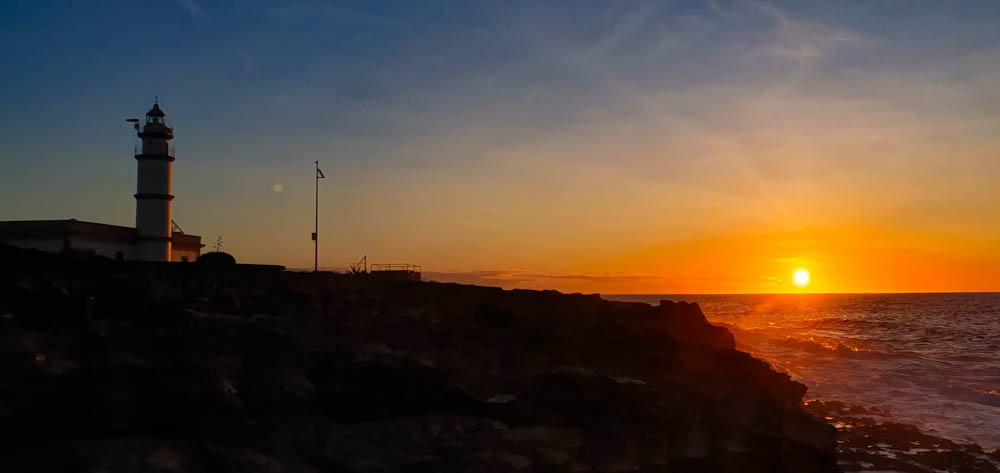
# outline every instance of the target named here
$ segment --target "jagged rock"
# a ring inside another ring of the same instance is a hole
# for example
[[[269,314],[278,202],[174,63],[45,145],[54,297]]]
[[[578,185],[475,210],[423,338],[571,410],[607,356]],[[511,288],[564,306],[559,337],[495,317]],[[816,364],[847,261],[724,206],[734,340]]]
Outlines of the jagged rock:
[[[606,301],[596,296],[431,283],[396,283],[343,275],[290,273],[243,265],[207,270],[196,264],[155,265],[61,259],[0,249],[6,265],[0,276],[0,322],[0,470],[7,471],[372,471],[768,471],[835,471],[834,429],[801,410],[805,387],[734,347],[731,333],[708,323],[697,305],[663,301],[657,306]]]

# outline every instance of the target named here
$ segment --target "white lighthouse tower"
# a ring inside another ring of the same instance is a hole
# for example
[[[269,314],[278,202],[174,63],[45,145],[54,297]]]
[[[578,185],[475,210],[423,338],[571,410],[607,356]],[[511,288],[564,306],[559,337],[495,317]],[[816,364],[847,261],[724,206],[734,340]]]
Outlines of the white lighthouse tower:
[[[155,102],[153,108],[147,112],[144,126],[135,125],[138,130],[137,136],[142,140],[141,152],[135,155],[138,164],[137,170],[136,218],[135,224],[138,236],[138,240],[136,259],[150,261],[171,261],[172,226],[171,213],[171,202],[174,197],[171,193],[171,182],[172,164],[175,158],[167,145],[173,137],[173,128],[167,126],[164,119],[165,114]]]

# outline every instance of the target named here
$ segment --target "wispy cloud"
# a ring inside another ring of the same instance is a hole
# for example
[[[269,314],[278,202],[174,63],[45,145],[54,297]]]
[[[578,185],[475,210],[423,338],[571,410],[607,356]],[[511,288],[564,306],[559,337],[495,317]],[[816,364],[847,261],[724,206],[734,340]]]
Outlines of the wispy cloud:
[[[266,11],[267,15],[274,19],[289,21],[312,21],[317,20],[337,24],[363,25],[369,28],[398,31],[413,28],[415,23],[420,20],[412,18],[401,18],[390,15],[369,13],[361,9],[351,8],[340,5],[320,5],[301,2],[278,2],[277,6]]]
[[[598,58],[603,57],[611,53],[620,45],[626,42],[629,38],[638,32],[654,17],[652,9],[648,4],[627,11],[622,19],[614,23],[612,27],[602,33],[598,41],[588,49],[587,53],[594,58]]]
[[[823,54],[837,47],[862,43],[863,37],[857,33],[846,29],[837,28],[815,22],[795,18],[773,5],[759,2],[750,3],[759,12],[774,21],[776,27],[775,34],[775,41],[761,49],[763,53],[797,61],[805,61],[817,59]]]
[[[459,271],[455,272],[437,271],[429,271],[424,273],[425,279],[443,282],[455,282],[469,284],[499,285],[505,287],[552,287],[555,281],[568,281],[594,283],[608,287],[631,283],[648,282],[697,282],[728,281],[732,278],[716,277],[702,277],[663,275],[616,273],[605,273],[597,274],[577,273],[555,274],[536,273],[520,270],[484,270],[480,271]]]
[[[191,15],[191,16],[200,21],[206,21],[206,18],[203,13],[196,0],[178,0],[182,7],[188,11]]]

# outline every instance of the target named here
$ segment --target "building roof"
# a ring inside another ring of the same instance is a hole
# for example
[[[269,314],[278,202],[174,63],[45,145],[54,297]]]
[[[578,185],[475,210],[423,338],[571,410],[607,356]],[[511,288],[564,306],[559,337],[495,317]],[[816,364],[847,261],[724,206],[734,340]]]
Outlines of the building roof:
[[[135,239],[137,235],[135,228],[81,221],[71,219],[67,220],[42,220],[20,221],[0,221],[0,237],[13,238],[50,238],[83,237],[117,241],[130,241]]]
[[[137,239],[137,233],[135,228],[69,219],[63,220],[0,221],[0,239],[32,239],[81,237],[96,240],[133,244]],[[188,235],[181,232],[174,232],[172,236],[176,246],[191,249],[203,247],[200,235]]]
[[[172,234],[172,248],[179,250],[199,250],[206,245],[201,243],[201,236],[195,235],[189,235],[182,232],[173,231]]]

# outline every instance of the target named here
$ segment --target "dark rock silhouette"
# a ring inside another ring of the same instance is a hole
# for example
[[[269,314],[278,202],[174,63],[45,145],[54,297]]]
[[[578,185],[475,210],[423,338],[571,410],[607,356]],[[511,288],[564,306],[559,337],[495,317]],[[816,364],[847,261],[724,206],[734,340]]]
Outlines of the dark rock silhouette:
[[[240,265],[204,272],[201,265],[81,261],[0,247],[0,459],[2,471],[262,471],[697,471],[836,472],[834,429],[801,410],[805,387],[734,347],[730,332],[708,324],[697,305],[665,302],[657,306],[606,301],[594,296],[431,283],[400,283],[326,273],[288,273],[274,268]]]
[[[805,409],[839,427],[838,432],[838,462],[845,470],[852,471],[870,470],[921,473],[936,471],[953,471],[967,473],[995,473],[1000,471],[1000,450],[986,450],[975,444],[957,442],[923,433],[914,426],[891,421],[891,413],[879,409],[848,405],[835,400],[825,402],[814,400],[806,403]]]
[[[206,265],[221,266],[233,265],[237,263],[234,257],[228,253],[217,251],[203,253],[197,260],[198,263]]]

